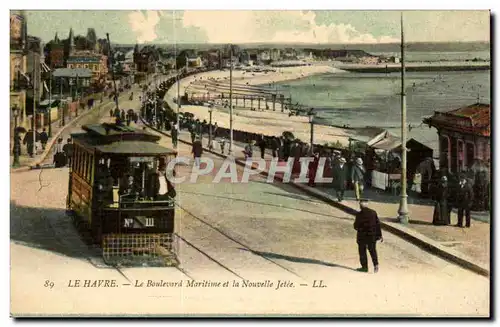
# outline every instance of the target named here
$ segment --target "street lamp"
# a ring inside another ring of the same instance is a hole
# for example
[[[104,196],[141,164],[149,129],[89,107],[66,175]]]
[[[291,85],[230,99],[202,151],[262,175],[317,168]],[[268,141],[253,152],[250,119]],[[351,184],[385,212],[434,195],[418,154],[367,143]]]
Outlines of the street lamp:
[[[308,113],[308,114],[310,126],[310,152],[311,156],[313,154],[313,150],[314,130],[314,117],[315,115],[314,110],[312,107]]]
[[[406,128],[406,112],[407,114],[406,105],[405,80],[405,60],[403,24],[403,13],[401,13],[401,143],[402,151],[401,174],[401,197],[398,212],[399,215],[398,218],[401,224],[407,224],[409,221],[409,215],[407,199],[407,174],[406,176],[407,168],[407,150],[406,145],[407,141]]]
[[[209,150],[212,150],[213,146],[212,145],[212,114],[214,105],[215,104],[211,103],[208,108],[209,114]]]
[[[20,166],[19,158],[21,147],[19,136],[18,127],[18,123],[19,109],[17,105],[13,105],[15,106],[12,109],[12,113],[14,117],[14,145],[13,152],[14,158],[12,167],[15,168]]]

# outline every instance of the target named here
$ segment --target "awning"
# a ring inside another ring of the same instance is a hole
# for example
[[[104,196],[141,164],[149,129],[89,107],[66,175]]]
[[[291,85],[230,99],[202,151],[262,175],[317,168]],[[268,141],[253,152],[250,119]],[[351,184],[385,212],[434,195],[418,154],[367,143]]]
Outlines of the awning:
[[[397,148],[401,146],[401,140],[400,138],[393,135],[388,132],[387,132],[382,136],[378,136],[367,143],[367,145],[373,148],[378,149],[389,151]]]

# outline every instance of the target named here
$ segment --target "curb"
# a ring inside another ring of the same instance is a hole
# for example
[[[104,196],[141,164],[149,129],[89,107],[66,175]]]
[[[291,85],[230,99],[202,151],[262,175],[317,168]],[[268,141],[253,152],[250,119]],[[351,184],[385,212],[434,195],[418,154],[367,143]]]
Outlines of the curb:
[[[115,102],[110,102],[97,107],[93,109],[89,110],[75,118],[65,125],[54,135],[52,137],[45,149],[42,153],[40,159],[39,159],[33,163],[29,164],[28,166],[24,166],[19,168],[11,169],[10,172],[13,173],[18,173],[28,171],[39,167],[41,163],[45,160],[51,151],[54,145],[59,137],[65,130],[73,125],[83,118],[90,114],[95,112],[95,110],[101,110],[105,107]]]
[[[436,242],[429,238],[416,232],[412,232],[396,227],[389,223],[380,220],[381,228],[413,244],[430,253],[455,264],[465,269],[486,277],[490,277],[490,271],[481,265],[473,261],[460,253],[445,248]],[[286,183],[301,190],[309,195],[329,204],[351,215],[356,215],[358,211],[348,206],[331,199],[318,191],[312,190],[300,184],[292,183]],[[143,124],[147,127],[167,137],[172,137],[167,133],[150,126],[140,117]],[[228,158],[228,156],[204,148],[204,151],[208,152],[222,158]],[[246,163],[238,159],[233,160],[241,166],[246,166]],[[190,142],[179,139],[177,141],[189,145],[193,145]],[[259,172],[260,175],[267,177],[268,172]],[[283,183],[283,179],[279,176],[273,177]]]

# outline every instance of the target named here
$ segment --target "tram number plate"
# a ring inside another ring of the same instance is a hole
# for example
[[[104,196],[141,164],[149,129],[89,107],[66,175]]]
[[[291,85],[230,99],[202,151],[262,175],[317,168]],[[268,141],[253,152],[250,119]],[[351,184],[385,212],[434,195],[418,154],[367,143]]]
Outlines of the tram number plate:
[[[125,218],[124,221],[124,228],[139,228],[141,224],[145,227],[154,227],[154,221],[155,219],[151,217],[147,217],[139,216],[134,219],[135,218]],[[141,223],[139,224],[135,223],[137,222]]]
[[[154,158],[152,157],[130,157],[130,162],[153,162],[154,160]]]

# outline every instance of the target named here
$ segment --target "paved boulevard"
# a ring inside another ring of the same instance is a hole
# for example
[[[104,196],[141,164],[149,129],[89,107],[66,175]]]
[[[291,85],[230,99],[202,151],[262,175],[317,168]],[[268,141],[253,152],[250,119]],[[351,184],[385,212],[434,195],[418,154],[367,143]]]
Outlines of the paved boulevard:
[[[253,176],[247,184],[232,183],[224,178],[218,185],[211,182],[214,175],[200,177],[197,184],[186,183],[178,186],[178,208],[176,218],[176,229],[181,238],[178,243],[181,268],[111,268],[103,266],[95,251],[84,245],[64,212],[69,170],[62,168],[12,174],[11,182],[11,313],[16,314],[121,314],[279,314],[378,315],[487,315],[489,308],[489,280],[433,256],[389,233],[384,233],[384,243],[378,245],[381,272],[365,274],[354,271],[359,265],[352,216],[299,192],[291,186],[266,183],[263,177]],[[68,282],[76,279],[114,279],[119,285],[115,288],[68,288]],[[182,281],[184,287],[132,287],[136,282],[148,280],[171,282]],[[229,281],[228,287],[189,287],[187,281]],[[243,287],[243,280],[267,282],[265,287]],[[190,167],[179,167],[179,175],[190,175]],[[287,286],[276,289],[278,280],[288,281]],[[190,149],[182,144],[180,154],[188,155]],[[136,100],[122,104],[127,109],[136,104]],[[223,160],[210,155],[219,167]],[[54,283],[53,288],[43,286],[47,280]],[[171,145],[170,138],[160,141],[167,146]],[[81,123],[87,123],[95,117]]]

